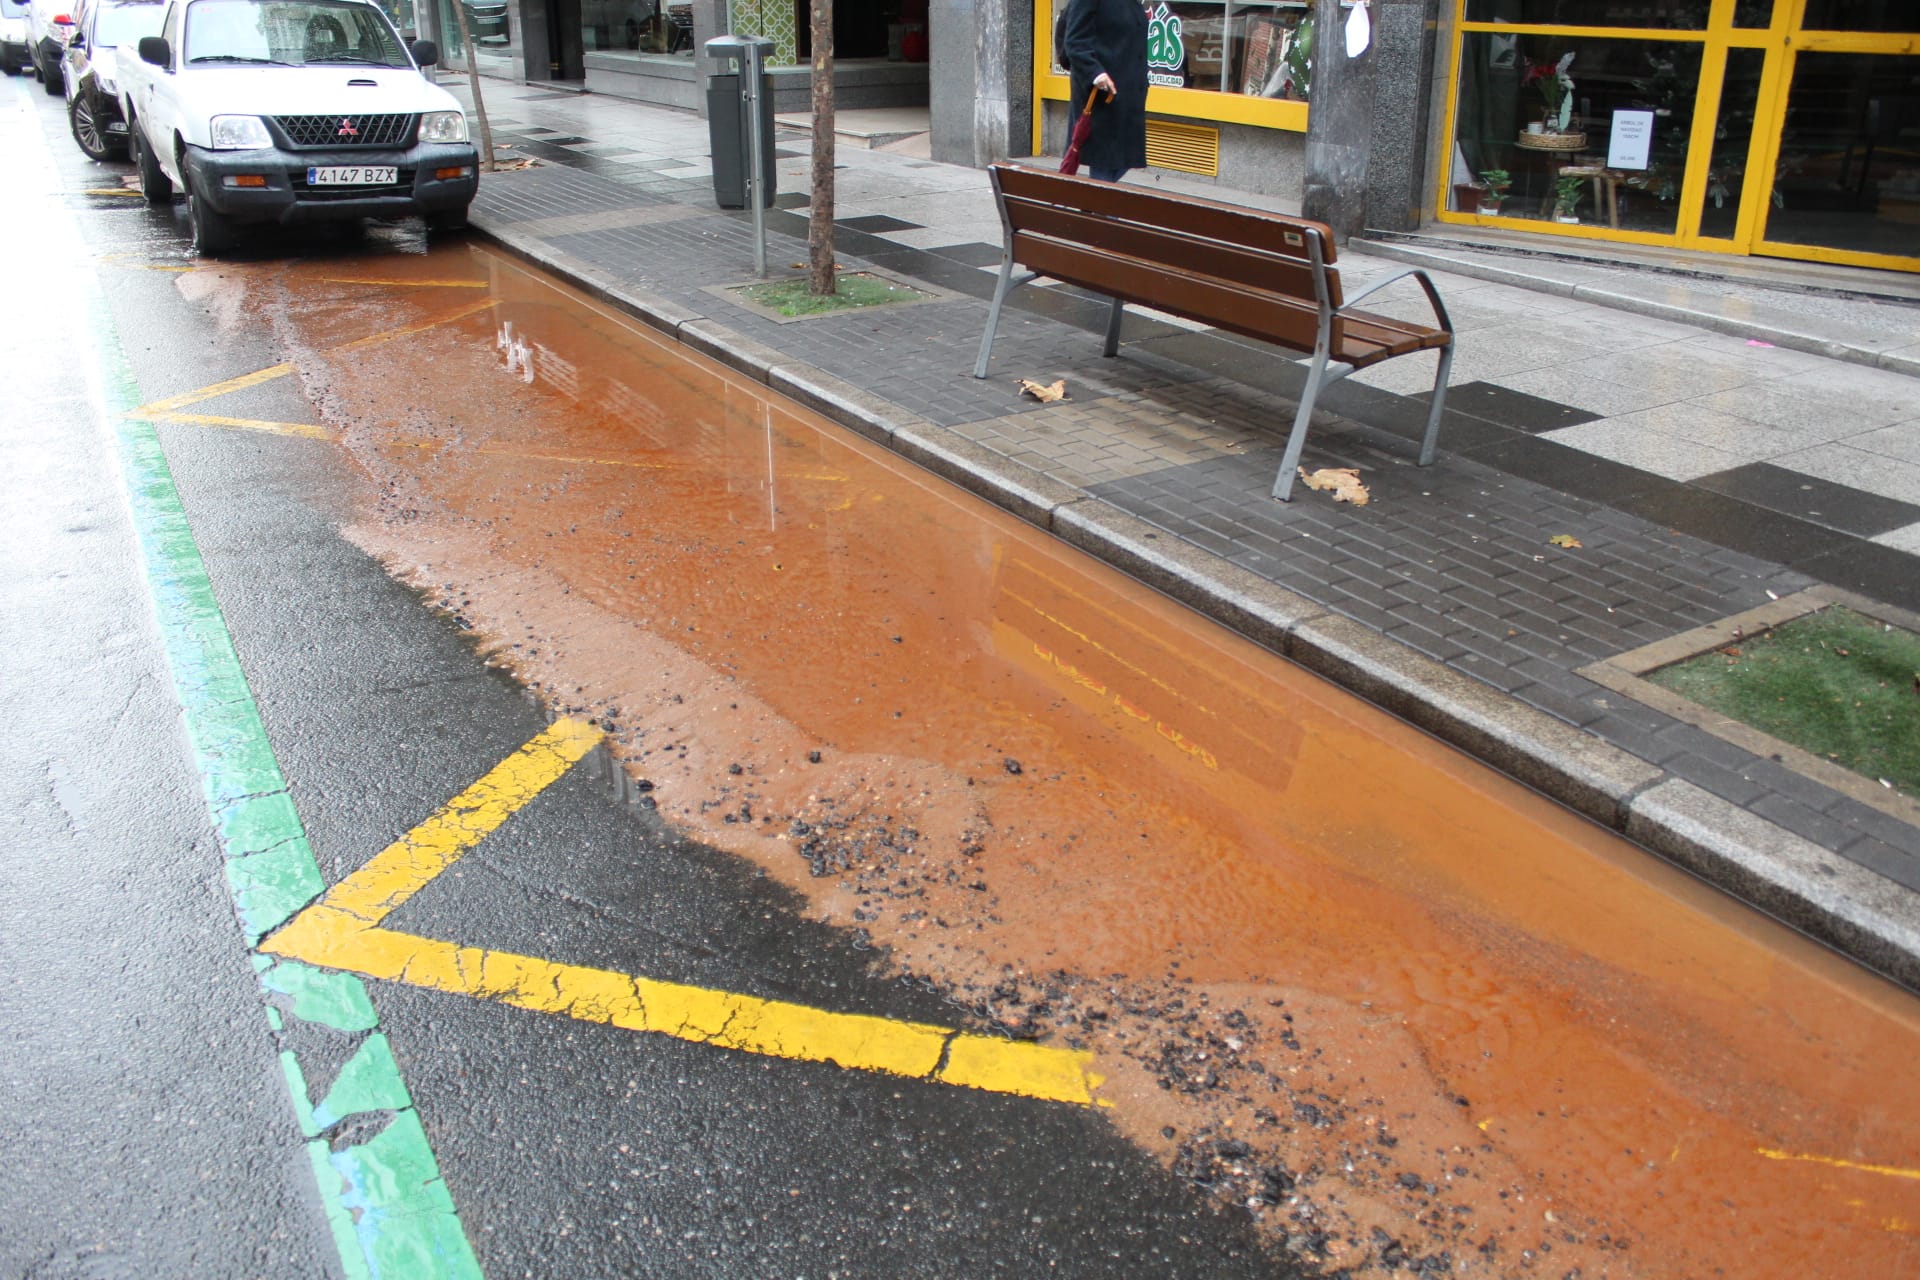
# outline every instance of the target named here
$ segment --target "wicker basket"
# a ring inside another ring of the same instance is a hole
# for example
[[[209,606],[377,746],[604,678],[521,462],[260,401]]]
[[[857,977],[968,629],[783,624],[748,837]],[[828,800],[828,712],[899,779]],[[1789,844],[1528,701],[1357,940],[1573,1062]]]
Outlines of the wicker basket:
[[[1586,149],[1588,135],[1583,131],[1555,132],[1524,133],[1518,134],[1517,145],[1523,149],[1563,152],[1576,152]]]

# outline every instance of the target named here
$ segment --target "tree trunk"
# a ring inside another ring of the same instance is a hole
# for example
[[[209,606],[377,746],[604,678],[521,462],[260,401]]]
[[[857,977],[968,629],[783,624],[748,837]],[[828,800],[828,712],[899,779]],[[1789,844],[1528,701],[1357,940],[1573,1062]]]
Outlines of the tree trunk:
[[[461,0],[454,0],[453,6],[466,54],[472,97],[480,129],[481,141],[480,153],[483,166],[487,171],[493,171],[497,166],[488,118],[484,105],[477,68],[476,56],[465,5]]]
[[[812,0],[811,31],[812,144],[810,181],[809,256],[809,294],[827,297],[835,293],[833,218],[835,141],[832,31],[833,27],[832,0]]]

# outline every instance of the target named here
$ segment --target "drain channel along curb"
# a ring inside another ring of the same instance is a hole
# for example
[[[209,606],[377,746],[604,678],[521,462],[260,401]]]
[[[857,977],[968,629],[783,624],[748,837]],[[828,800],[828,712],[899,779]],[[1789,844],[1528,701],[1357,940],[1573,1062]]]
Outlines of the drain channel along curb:
[[[472,225],[478,235],[666,336],[960,486],[1559,802],[1746,903],[1910,989],[1920,992],[1920,897],[1895,882],[1296,593],[1291,592],[1113,506],[667,299],[652,296],[514,226],[476,213]]]

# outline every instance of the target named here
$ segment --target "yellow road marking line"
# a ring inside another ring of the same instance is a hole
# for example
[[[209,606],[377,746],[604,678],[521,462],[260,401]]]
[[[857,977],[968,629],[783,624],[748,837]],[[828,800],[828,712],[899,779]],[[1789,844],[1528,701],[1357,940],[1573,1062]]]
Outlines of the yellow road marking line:
[[[136,418],[143,418],[184,408],[190,405],[286,376],[294,371],[292,363],[283,363],[191,391],[141,405],[125,416]]]
[[[556,722],[330,891],[318,904],[357,918],[363,926],[374,926],[562,775],[604,738],[603,731],[570,717]]]
[[[147,419],[285,376],[295,370],[293,363],[281,363],[251,373],[142,405],[125,415],[130,418]],[[459,307],[417,324],[374,334],[331,349],[337,351],[354,350],[416,334],[441,325],[454,322],[498,305],[498,299],[489,299],[482,302]],[[230,423],[244,423],[252,420],[232,419]]]
[[[147,415],[127,415],[131,417],[143,417],[148,421],[228,428],[326,440],[336,439],[335,433],[321,425],[245,419],[178,412],[164,412]]]
[[[110,189],[83,189],[82,194],[92,196],[141,197],[141,192],[125,188],[112,188]]]
[[[1920,1169],[1911,1169],[1899,1167],[1855,1162],[1833,1157],[1796,1153],[1762,1147],[1755,1149],[1758,1155],[1775,1160],[1805,1162],[1899,1178],[1920,1180]]]
[[[416,324],[382,332],[349,342],[332,350],[338,351],[352,351],[420,333],[447,323],[451,323],[499,305],[499,299],[490,298],[480,302],[457,308],[433,318]]]
[[[1107,1105],[1092,1093],[1101,1082],[1088,1053],[917,1023],[828,1010],[435,940],[380,927],[380,922],[563,774],[605,737],[601,731],[578,720],[559,720],[264,941],[262,951],[364,976],[501,1002],[523,1009],[743,1051],[1080,1105]]]
[[[320,282],[358,285],[381,286],[453,287],[470,288],[487,288],[492,282],[485,280],[451,279],[394,279],[343,277],[320,277]]]

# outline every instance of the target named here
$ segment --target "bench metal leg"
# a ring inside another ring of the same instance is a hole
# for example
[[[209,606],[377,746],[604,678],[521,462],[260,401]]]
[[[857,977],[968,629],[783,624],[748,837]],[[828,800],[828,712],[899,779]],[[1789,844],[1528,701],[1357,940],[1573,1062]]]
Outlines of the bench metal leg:
[[[1123,300],[1115,296],[1112,302],[1103,352],[1104,357],[1112,358],[1116,356],[1120,338],[1123,312]]]
[[[1298,463],[1303,450],[1312,412],[1325,377],[1328,355],[1326,348],[1322,347],[1315,351],[1293,426],[1289,435],[1281,466],[1272,490],[1272,497],[1280,502],[1289,501]]]
[[[1004,259],[991,305],[987,324],[978,355],[974,375],[978,379],[985,379],[992,346],[996,333],[1003,301],[1012,288],[1013,261],[1010,255]]]
[[[1430,402],[1430,410],[1417,464],[1423,467],[1431,465],[1434,457],[1447,388],[1450,368],[1454,352],[1453,345],[1449,344],[1440,350],[1436,379]]]

